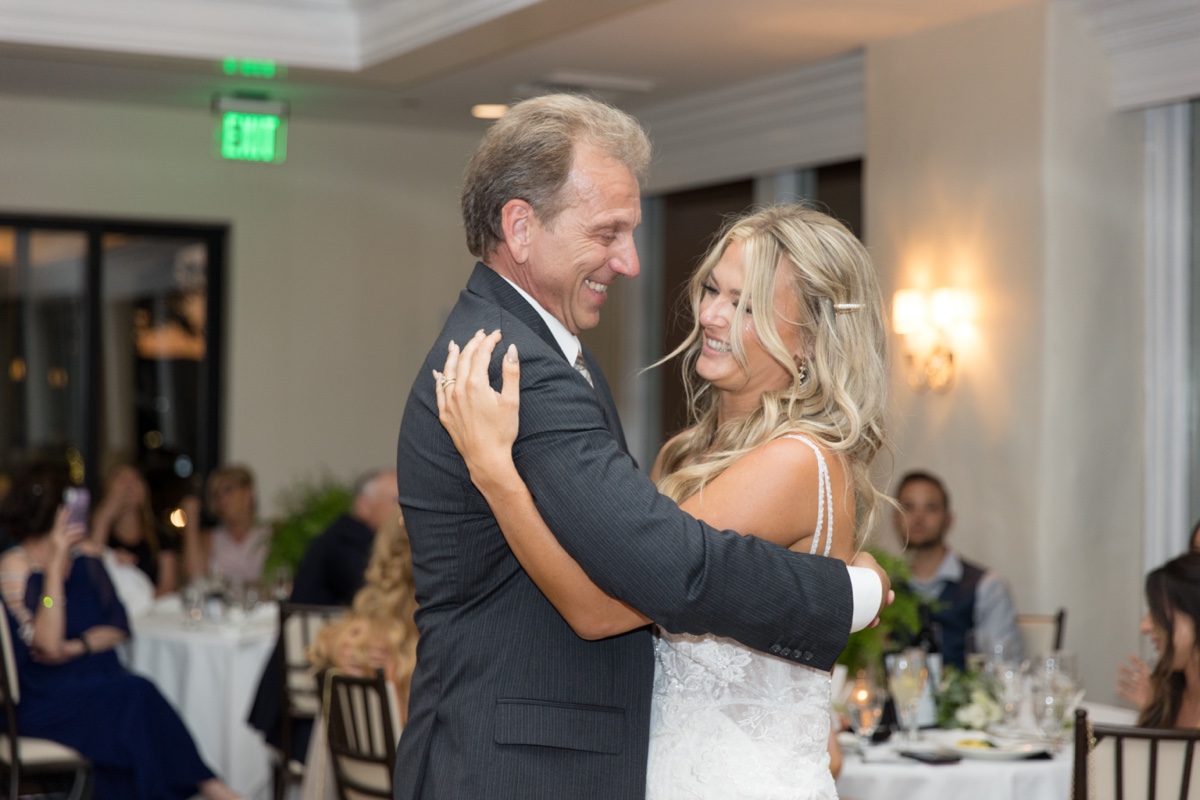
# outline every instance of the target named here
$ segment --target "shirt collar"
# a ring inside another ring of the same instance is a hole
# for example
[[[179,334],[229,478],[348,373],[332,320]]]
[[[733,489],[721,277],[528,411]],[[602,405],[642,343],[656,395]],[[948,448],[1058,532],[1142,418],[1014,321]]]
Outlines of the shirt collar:
[[[582,346],[577,336],[571,333],[561,322],[542,307],[532,296],[511,280],[497,272],[497,274],[513,287],[537,312],[545,321],[562,353],[569,363],[573,365],[582,349]]]
[[[961,581],[964,573],[962,561],[953,550],[948,548],[935,573],[928,580],[922,581],[915,579],[909,580],[914,589],[920,594],[926,597],[936,597],[946,583],[953,583]]]

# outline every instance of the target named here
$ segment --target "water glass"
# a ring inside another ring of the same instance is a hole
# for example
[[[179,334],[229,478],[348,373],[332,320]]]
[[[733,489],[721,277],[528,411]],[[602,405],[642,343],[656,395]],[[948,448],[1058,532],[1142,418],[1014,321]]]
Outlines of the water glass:
[[[907,742],[912,743],[919,740],[918,725],[918,706],[928,678],[928,673],[924,651],[918,648],[909,648],[888,657],[889,681],[889,690]]]
[[[276,567],[273,573],[272,587],[271,591],[272,595],[272,599],[279,603],[286,602],[290,597],[292,590],[292,584],[293,580],[291,568],[286,565],[281,565]]]
[[[859,752],[865,756],[873,735],[880,723],[887,694],[869,674],[862,674],[849,685],[846,691],[844,705],[852,728],[858,739]]]
[[[1028,668],[1028,662],[1012,662],[1002,661],[993,665],[993,674],[998,693],[998,697],[1003,709],[1003,717],[1002,724],[1006,727],[1015,726],[1020,712],[1022,702],[1025,696],[1025,685]]]
[[[198,628],[204,616],[205,589],[199,581],[193,581],[184,588],[182,595],[184,610],[184,624],[186,628],[191,629]]]
[[[1061,744],[1073,710],[1082,697],[1075,654],[1064,651],[1056,651],[1038,659],[1033,668],[1031,679],[1033,712],[1040,734],[1050,743],[1052,750],[1057,750]]]

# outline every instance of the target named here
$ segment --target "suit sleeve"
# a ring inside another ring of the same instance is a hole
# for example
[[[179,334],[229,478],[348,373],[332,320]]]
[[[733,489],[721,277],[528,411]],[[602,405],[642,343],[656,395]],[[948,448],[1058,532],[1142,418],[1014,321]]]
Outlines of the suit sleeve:
[[[614,440],[594,391],[560,358],[546,348],[520,348],[522,360],[520,433],[513,456],[548,526],[599,587],[636,608],[669,631],[727,636],[751,647],[821,669],[830,669],[846,644],[853,604],[846,566],[837,560],[795,553],[761,540],[711,528],[691,517],[662,495]]]

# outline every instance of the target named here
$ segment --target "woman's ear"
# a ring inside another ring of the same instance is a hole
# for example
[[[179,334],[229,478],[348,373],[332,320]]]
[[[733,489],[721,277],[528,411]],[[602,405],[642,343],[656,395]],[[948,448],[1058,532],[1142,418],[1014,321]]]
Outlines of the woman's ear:
[[[528,258],[535,220],[532,208],[527,201],[520,199],[512,199],[503,206],[501,214],[502,229],[504,236],[504,243],[515,262],[523,264]]]

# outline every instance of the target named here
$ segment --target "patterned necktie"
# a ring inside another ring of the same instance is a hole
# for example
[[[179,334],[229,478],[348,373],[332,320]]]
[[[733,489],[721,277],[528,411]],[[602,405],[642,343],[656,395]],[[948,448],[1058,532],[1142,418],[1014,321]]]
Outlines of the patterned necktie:
[[[573,365],[576,370],[584,377],[592,388],[594,388],[594,384],[590,373],[585,364],[582,354],[582,348],[577,354],[576,358]]]

